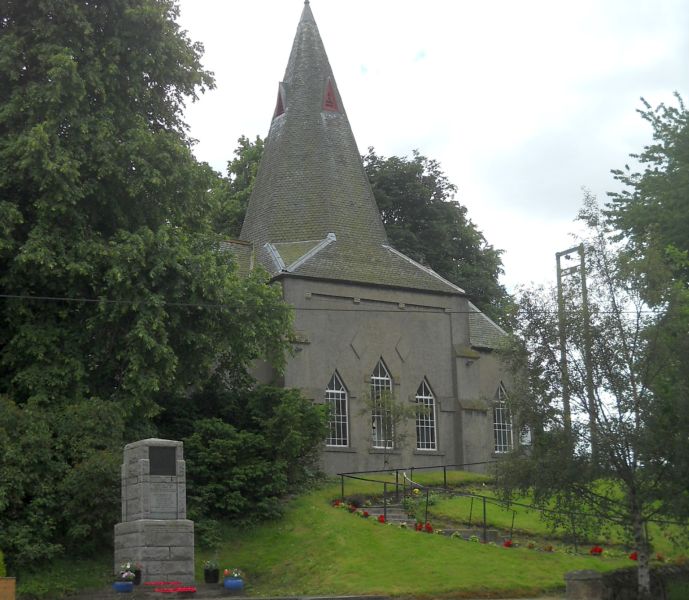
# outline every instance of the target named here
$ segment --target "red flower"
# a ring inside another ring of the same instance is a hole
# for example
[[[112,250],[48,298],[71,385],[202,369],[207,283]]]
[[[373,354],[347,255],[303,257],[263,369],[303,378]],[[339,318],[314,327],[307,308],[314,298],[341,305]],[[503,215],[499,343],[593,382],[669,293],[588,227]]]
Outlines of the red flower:
[[[599,546],[597,545],[590,549],[590,554],[595,556],[599,556],[603,553],[603,549]]]
[[[637,561],[638,559],[638,553],[636,550],[629,555],[630,560]]]
[[[337,499],[333,501],[333,506],[338,507],[342,504],[342,501],[339,499]]]
[[[433,528],[430,522],[426,522],[424,526],[424,530],[428,533],[433,533]]]
[[[513,543],[511,539],[508,539],[503,542],[503,547],[507,548],[511,548],[513,545]]]
[[[424,525],[420,522],[417,522],[415,526],[415,530],[418,531],[419,531],[423,530]]]
[[[382,514],[378,516],[378,522],[383,523],[385,523],[385,518]]]
[[[362,514],[363,517],[365,518],[369,517],[369,513],[367,511],[363,511]]]

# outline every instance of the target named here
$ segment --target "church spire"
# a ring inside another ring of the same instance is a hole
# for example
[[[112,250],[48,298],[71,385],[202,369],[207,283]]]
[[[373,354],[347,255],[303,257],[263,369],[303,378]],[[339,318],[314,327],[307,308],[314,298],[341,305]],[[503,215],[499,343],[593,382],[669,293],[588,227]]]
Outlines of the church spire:
[[[275,108],[262,159],[240,237],[258,244],[323,239],[332,232],[339,241],[357,244],[383,244],[387,239],[379,214],[325,49],[308,1],[305,1],[283,80],[279,85]]]
[[[455,294],[463,292],[432,271],[390,247],[380,215],[310,6],[307,0],[304,5],[283,80],[279,83],[275,109],[240,237],[252,243],[257,260],[275,277],[286,274],[314,279],[432,291]]]

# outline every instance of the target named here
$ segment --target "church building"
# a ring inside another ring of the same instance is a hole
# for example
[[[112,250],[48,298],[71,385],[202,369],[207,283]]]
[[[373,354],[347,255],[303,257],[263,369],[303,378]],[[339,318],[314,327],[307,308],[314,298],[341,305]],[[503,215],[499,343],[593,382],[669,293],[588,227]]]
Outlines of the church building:
[[[505,332],[471,303],[462,289],[390,246],[312,11],[306,0],[277,100],[239,242],[233,244],[238,259],[260,264],[283,289],[284,299],[294,307],[298,345],[282,376],[258,369],[258,380],[298,389],[314,402],[327,404],[329,411],[329,433],[321,451],[321,467],[328,473],[415,466],[460,465],[479,471],[497,454],[511,450],[513,439],[512,423],[505,401],[507,378],[494,351]],[[405,406],[401,420],[391,406]]]

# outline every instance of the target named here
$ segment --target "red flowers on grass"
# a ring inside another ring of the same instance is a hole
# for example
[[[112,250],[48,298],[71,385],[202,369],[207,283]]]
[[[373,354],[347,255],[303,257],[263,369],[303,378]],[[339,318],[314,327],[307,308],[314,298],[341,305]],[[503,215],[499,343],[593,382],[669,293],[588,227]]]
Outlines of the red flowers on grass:
[[[600,556],[603,552],[603,548],[597,545],[593,547],[592,547],[590,551],[590,554],[594,556]]]
[[[381,523],[385,523],[385,518],[382,514],[378,516],[378,522]]]
[[[415,526],[415,530],[418,531],[424,531],[428,533],[433,533],[433,528],[430,522],[426,522],[425,524],[419,521],[418,521]]]
[[[511,548],[513,545],[513,543],[511,539],[508,539],[504,541],[502,545],[506,548]]]
[[[638,553],[637,551],[633,551],[630,555],[629,553],[629,559],[636,561],[638,560]]]

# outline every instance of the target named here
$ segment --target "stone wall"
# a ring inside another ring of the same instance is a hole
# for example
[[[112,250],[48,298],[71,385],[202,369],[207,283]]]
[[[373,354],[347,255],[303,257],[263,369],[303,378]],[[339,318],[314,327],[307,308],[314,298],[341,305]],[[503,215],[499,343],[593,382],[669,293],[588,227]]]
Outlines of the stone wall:
[[[567,600],[637,600],[637,569],[633,567],[603,573],[591,570],[573,571],[565,575]],[[668,584],[672,582],[689,582],[689,566],[682,566],[669,565],[651,568],[651,594],[654,600],[666,600]]]

